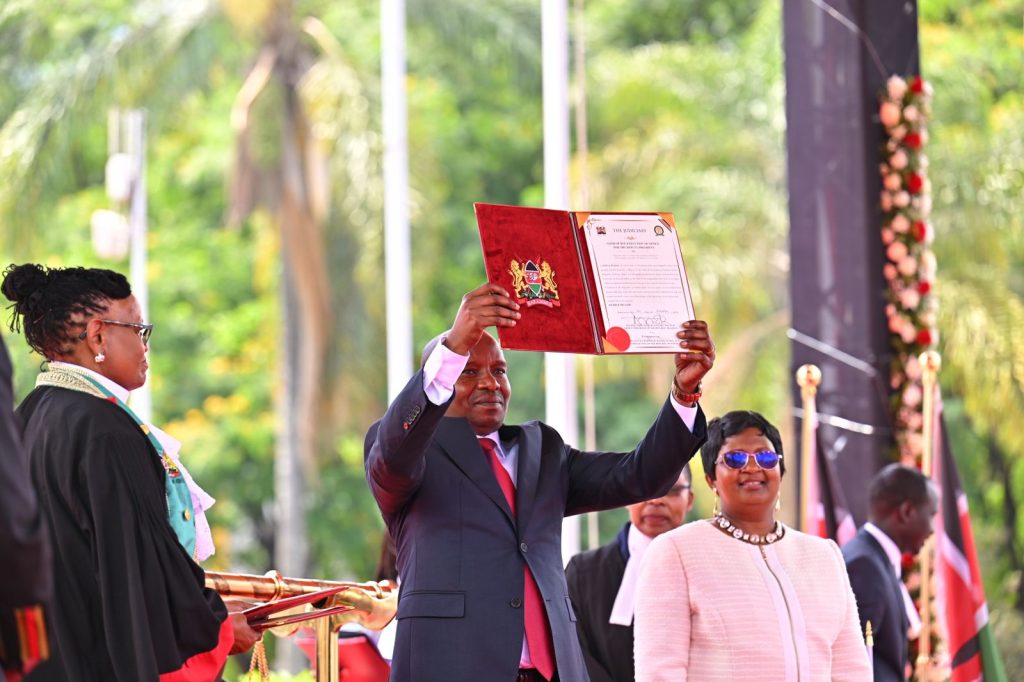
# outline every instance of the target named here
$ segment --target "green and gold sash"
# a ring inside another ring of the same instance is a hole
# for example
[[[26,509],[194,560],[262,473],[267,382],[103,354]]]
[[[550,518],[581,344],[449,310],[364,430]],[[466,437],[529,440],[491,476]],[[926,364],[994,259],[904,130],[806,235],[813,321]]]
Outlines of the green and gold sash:
[[[47,371],[43,372],[37,377],[36,386],[53,386],[81,392],[112,402],[124,410],[135,422],[146,436],[157,453],[165,472],[165,487],[169,522],[183,548],[195,559],[196,549],[196,531],[191,494],[185,480],[177,466],[145,423],[135,414],[133,410],[100,382],[85,372],[80,372],[65,366],[57,367],[49,366]]]

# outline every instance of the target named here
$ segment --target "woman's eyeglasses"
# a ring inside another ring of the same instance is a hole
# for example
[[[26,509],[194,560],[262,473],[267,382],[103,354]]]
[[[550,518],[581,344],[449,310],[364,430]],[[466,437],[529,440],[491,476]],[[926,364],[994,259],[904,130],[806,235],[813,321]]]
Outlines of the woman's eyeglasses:
[[[136,329],[140,338],[144,344],[148,344],[154,327],[154,324],[138,323],[104,319],[99,320],[106,324],[129,327]]]
[[[766,470],[773,469],[777,466],[782,458],[782,455],[772,451],[765,450],[752,453],[741,451],[732,451],[724,453],[717,461],[723,463],[728,467],[735,470],[740,470],[744,468],[752,457],[759,467]]]
[[[143,343],[148,345],[154,326],[153,324],[137,323],[106,319],[100,319],[99,321],[106,324],[129,327],[136,329],[139,336]],[[88,334],[86,329],[78,337],[79,340],[84,340]]]

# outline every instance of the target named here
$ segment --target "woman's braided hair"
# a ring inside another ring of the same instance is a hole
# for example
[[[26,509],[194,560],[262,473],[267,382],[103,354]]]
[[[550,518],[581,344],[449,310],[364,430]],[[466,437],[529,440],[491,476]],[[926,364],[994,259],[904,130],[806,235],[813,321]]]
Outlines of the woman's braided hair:
[[[106,311],[110,301],[128,298],[131,294],[130,284],[122,274],[107,269],[75,267],[67,268],[49,268],[31,263],[19,265],[10,265],[4,272],[0,291],[14,304],[9,326],[12,331],[23,330],[30,347],[48,359],[71,352],[72,345],[84,329],[82,318]]]

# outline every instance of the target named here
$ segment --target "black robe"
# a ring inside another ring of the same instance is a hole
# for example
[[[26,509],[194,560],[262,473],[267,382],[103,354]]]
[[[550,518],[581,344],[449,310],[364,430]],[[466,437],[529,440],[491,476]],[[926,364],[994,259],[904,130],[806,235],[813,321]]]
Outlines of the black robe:
[[[31,473],[53,545],[55,596],[50,611],[53,642],[68,681],[147,681],[177,670],[191,657],[223,648],[226,608],[217,593],[204,587],[204,573],[180,545],[168,521],[163,467],[146,436],[125,411],[110,401],[63,388],[40,387],[31,392],[17,410],[24,422],[24,444],[29,457]]]
[[[633,626],[612,625],[608,622],[628,561],[628,532],[631,524],[627,524],[612,541],[600,547],[573,556],[566,567],[566,577],[569,594],[577,617],[577,630],[591,682],[633,682],[635,676],[633,656]]]
[[[21,428],[13,412],[12,369],[6,348],[0,338],[0,560],[4,563],[0,582],[0,667],[19,670],[41,656],[43,652],[28,651],[27,661],[22,661],[22,646],[32,640],[26,637],[24,617],[19,625],[17,611],[40,604],[48,600],[51,594],[51,562],[44,521],[30,480],[21,440]]]

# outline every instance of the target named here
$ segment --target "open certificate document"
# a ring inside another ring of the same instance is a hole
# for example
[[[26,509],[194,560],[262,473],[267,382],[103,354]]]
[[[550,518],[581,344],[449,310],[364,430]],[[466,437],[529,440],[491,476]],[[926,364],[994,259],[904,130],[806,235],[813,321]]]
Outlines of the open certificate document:
[[[577,212],[477,203],[475,207],[488,280],[501,285],[519,303],[521,316],[514,327],[498,327],[497,334],[504,349],[593,354],[641,353],[675,353],[681,350],[676,335],[682,323],[695,317],[674,219],[670,213],[607,213]]]
[[[695,318],[684,262],[674,227],[658,214],[591,214],[583,226],[596,291],[608,341],[622,352],[639,353],[679,352],[679,340],[676,335],[682,322]]]

